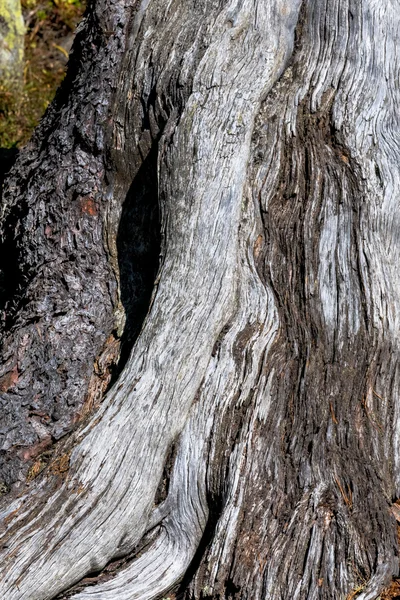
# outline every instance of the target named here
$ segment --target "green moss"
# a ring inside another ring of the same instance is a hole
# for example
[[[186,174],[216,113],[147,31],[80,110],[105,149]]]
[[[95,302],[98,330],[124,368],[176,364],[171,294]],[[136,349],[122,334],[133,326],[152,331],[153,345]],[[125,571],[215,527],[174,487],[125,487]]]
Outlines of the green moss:
[[[0,74],[0,147],[6,148],[21,147],[27,142],[45,110],[53,98],[56,90],[64,77],[68,51],[64,46],[66,40],[70,39],[71,35],[82,15],[84,8],[82,0],[22,0],[22,7],[26,21],[25,50],[25,59],[22,63],[22,79],[15,81],[11,77],[7,79]],[[2,32],[6,32],[5,15],[13,12],[12,4],[15,0],[0,0],[0,42]],[[0,43],[0,65],[2,48]]]
[[[25,28],[22,14],[21,5],[19,0],[0,0],[0,72],[3,78],[16,80],[22,78],[24,51],[24,40]]]

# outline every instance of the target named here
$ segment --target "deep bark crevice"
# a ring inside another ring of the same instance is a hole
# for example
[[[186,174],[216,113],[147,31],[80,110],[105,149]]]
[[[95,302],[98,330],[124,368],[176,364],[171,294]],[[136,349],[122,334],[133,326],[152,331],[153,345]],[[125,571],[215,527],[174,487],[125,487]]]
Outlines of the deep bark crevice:
[[[145,534],[139,544],[129,553],[119,558],[115,558],[111,560],[100,570],[95,570],[87,574],[83,579],[76,583],[70,588],[57,595],[53,600],[67,600],[74,597],[78,593],[91,588],[97,585],[110,581],[127,568],[144,553],[153,542],[156,537],[159,530],[159,525]]]
[[[177,449],[177,444],[175,440],[170,445],[167,452],[164,466],[162,476],[155,495],[154,504],[156,507],[160,505],[167,499],[170,486],[171,475],[173,470],[176,457]]]
[[[17,148],[14,147],[10,148],[0,148],[0,204],[1,206],[2,189],[3,183],[5,178],[7,174],[11,169],[17,158],[19,152]]]
[[[191,582],[200,569],[204,569],[202,563],[206,555],[215,534],[217,524],[221,515],[223,508],[223,499],[222,495],[216,496],[215,494],[212,496],[208,495],[207,502],[209,513],[207,521],[205,525],[204,532],[196,551],[189,566],[186,571],[182,580],[176,590],[177,599],[190,600],[194,597],[189,590]],[[200,597],[205,599],[210,597],[205,590]]]
[[[117,238],[118,261],[119,267],[119,280],[121,301],[125,311],[125,323],[121,339],[121,351],[115,378],[120,373],[129,357],[133,345],[139,333],[148,310],[156,276],[159,267],[160,249],[160,225],[158,201],[158,179],[157,175],[158,143],[154,142],[152,148],[143,162],[134,180],[131,185],[122,208]]]

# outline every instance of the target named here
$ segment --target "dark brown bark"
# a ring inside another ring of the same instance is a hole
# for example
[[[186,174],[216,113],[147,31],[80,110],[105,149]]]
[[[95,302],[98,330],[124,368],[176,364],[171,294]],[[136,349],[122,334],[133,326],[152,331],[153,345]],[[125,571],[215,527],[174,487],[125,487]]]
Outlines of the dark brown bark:
[[[85,28],[77,37],[66,80],[32,140],[20,155],[5,185],[3,197],[2,242],[1,255],[2,287],[1,417],[2,445],[1,478],[7,486],[24,478],[32,460],[68,431],[81,418],[85,400],[90,404],[89,383],[95,374],[94,363],[107,363],[99,367],[101,383],[90,382],[93,389],[108,382],[110,368],[118,356],[114,341],[118,327],[115,315],[118,306],[117,273],[104,250],[104,230],[111,227],[106,220],[107,205],[104,199],[107,189],[105,180],[104,131],[108,113],[107,106],[116,83],[114,70],[122,51],[124,36],[108,38],[102,32],[113,25],[109,21],[111,16],[117,21],[116,11],[99,5],[89,9]],[[120,20],[125,16],[121,7]]]

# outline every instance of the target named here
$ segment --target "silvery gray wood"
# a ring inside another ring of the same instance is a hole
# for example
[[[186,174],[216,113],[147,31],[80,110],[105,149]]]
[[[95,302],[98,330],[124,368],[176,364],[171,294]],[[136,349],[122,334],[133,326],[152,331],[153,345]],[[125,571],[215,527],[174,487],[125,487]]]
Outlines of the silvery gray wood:
[[[38,167],[38,156],[46,156],[54,173],[65,159],[76,174],[68,188],[93,201],[82,182],[88,164],[92,167],[85,185],[98,186],[94,205],[79,204],[93,219],[91,242],[98,255],[97,282],[115,278],[115,288],[94,297],[93,328],[101,331],[95,357],[111,332],[118,339],[123,329],[123,264],[118,273],[118,224],[129,189],[146,199],[154,177],[160,212],[160,265],[146,314],[124,368],[94,415],[80,425],[59,452],[70,458],[64,478],[51,467],[10,500],[3,499],[2,598],[45,600],[58,596],[89,600],[181,598],[300,599],[356,597],[375,599],[399,569],[395,522],[389,506],[399,497],[398,366],[399,243],[396,221],[400,163],[396,133],[399,127],[398,8],[397,2],[290,0],[181,3],[148,0],[130,7],[109,3],[88,16],[81,30],[93,36],[104,21],[112,25],[99,43],[100,58],[88,50],[95,79],[103,68],[108,78],[96,91],[103,103],[83,95],[90,80],[83,64],[75,64],[77,77],[45,119],[30,147],[20,156],[4,190],[3,215],[14,215],[16,199],[27,193],[20,174]],[[27,240],[34,229],[38,245],[44,233],[33,225],[43,171],[27,184],[31,194],[22,231]],[[111,578],[96,576],[96,585],[72,585],[127,554],[132,558]],[[62,147],[59,130],[49,133],[59,115],[69,123],[73,109],[84,114]],[[91,373],[81,376],[76,403],[82,403]],[[60,223],[70,210],[59,189]],[[12,330],[28,326],[29,304]],[[74,287],[89,285],[78,268]],[[78,299],[68,318],[81,314]],[[69,382],[56,383],[68,397]],[[81,342],[91,349],[91,330]]]

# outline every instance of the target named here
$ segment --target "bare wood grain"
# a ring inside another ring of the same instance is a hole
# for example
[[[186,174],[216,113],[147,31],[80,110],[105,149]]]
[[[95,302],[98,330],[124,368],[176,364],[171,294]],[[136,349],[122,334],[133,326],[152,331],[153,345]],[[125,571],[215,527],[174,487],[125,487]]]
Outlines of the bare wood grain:
[[[397,528],[389,506],[400,496],[398,460],[398,243],[396,226],[399,152],[396,137],[399,116],[398,18],[394,1],[383,6],[373,0],[295,1],[200,2],[193,6],[177,1],[137,3],[127,23],[125,49],[120,48],[107,102],[113,122],[100,121],[108,154],[107,177],[97,172],[104,190],[103,239],[108,240],[104,264],[118,281],[116,235],[123,202],[144,163],[157,153],[157,162],[146,173],[156,177],[160,216],[160,265],[148,312],[124,369],[96,413],[67,443],[68,471],[45,470],[37,482],[3,507],[2,594],[7,599],[48,600],[120,557],[132,555],[126,566],[112,577],[67,594],[80,600],[157,599],[171,591],[185,598],[296,599],[356,597],[375,599],[398,570]],[[98,161],[103,149],[86,141],[86,152]],[[121,310],[116,289],[110,316]],[[111,18],[121,6],[109,7]]]

